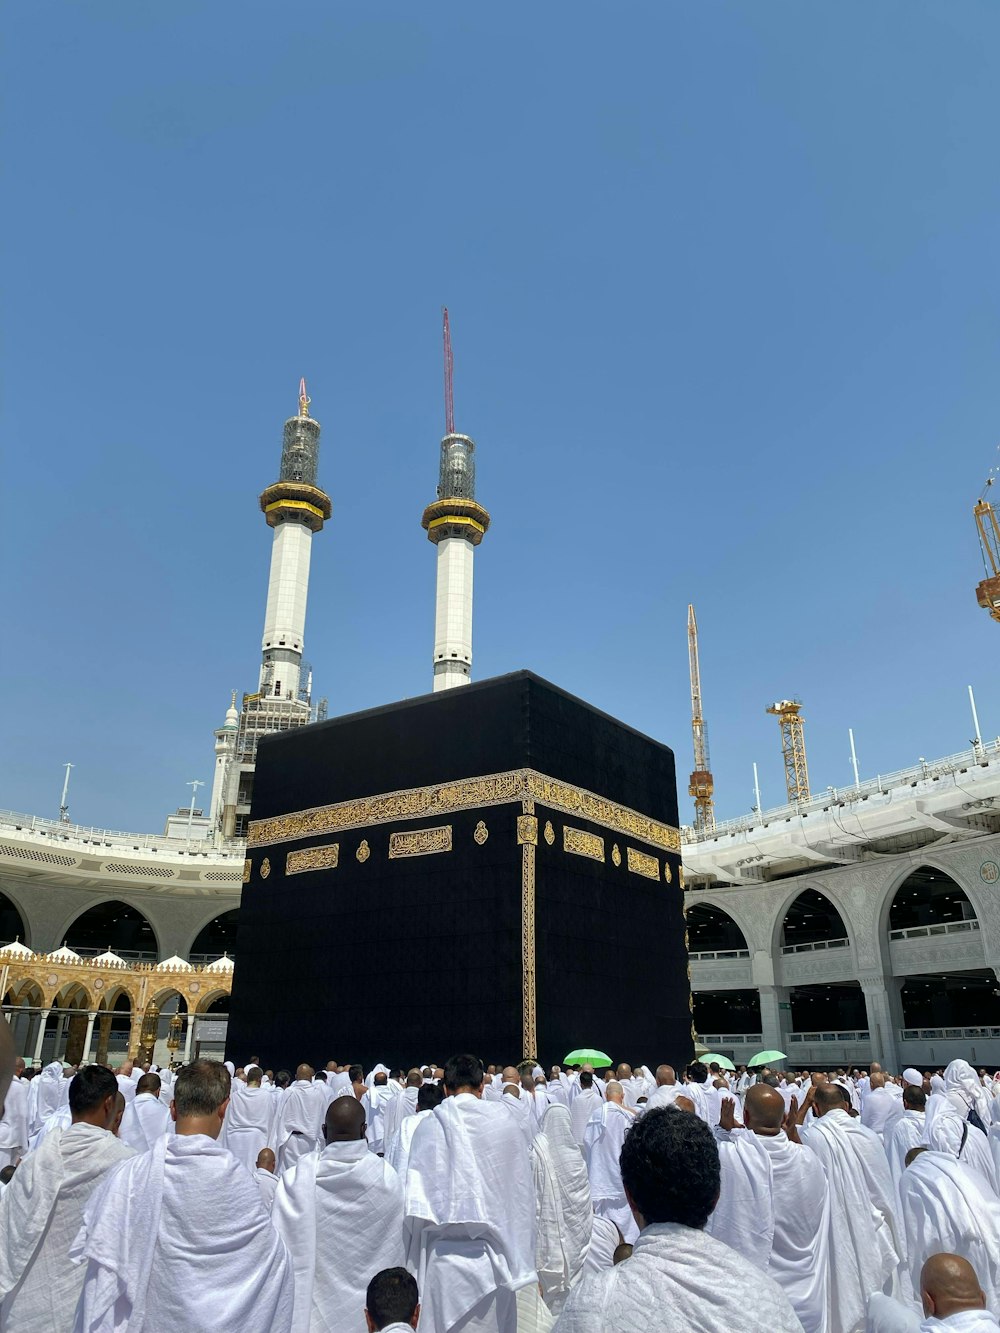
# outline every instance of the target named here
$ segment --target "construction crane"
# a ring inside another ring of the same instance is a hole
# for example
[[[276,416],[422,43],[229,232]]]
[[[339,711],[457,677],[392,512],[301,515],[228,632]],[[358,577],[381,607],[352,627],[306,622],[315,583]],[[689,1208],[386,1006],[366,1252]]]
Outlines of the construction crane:
[[[978,604],[989,612],[994,620],[1000,622],[1000,525],[993,507],[984,497],[994,478],[991,473],[973,510],[986,577],[977,585],[976,592]]]
[[[715,826],[713,793],[714,785],[710,767],[707,728],[702,713],[702,706],[696,617],[693,605],[689,604],[687,625],[692,714],[692,725],[694,768],[689,781],[689,794],[695,801],[695,827],[698,832],[711,831]]]
[[[767,714],[778,716],[781,730],[782,748],[787,795],[790,804],[809,800],[810,794],[804,735],[804,723],[801,713],[801,702],[797,700],[780,700],[766,709]]]

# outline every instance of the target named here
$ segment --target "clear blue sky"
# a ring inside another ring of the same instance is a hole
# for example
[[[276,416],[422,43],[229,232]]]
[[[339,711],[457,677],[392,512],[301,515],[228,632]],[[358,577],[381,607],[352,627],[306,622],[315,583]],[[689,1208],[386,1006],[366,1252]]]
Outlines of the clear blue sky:
[[[277,475],[282,425],[305,373],[322,430],[321,475],[335,516],[315,543],[305,654],[334,714],[425,692],[430,687],[435,555],[418,522],[434,491],[441,430],[440,305],[453,313],[457,426],[477,438],[479,495],[494,523],[476,558],[475,677],[528,667],[675,747],[683,794],[691,762],[685,616],[695,602],[720,817],[750,808],[752,760],[759,762],[765,805],[784,799],[777,725],[763,708],[779,696],[803,698],[813,787],[849,781],[847,727],[854,726],[864,776],[960,749],[971,735],[965,686],[976,686],[984,734],[1000,733],[999,628],[974,603],[981,565],[970,511],[1000,439],[997,146],[1000,9],[994,0],[527,4],[51,0],[8,7],[2,57],[4,193],[4,714],[0,806],[56,815],[64,760],[73,760],[72,817],[112,827],[154,829],[212,769],[212,738],[232,691],[255,687],[271,541],[255,497]]]

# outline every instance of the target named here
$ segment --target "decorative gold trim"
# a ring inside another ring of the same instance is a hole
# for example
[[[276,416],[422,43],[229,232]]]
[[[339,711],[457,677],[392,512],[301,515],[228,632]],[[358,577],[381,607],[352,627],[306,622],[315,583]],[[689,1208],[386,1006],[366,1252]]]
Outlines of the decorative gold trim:
[[[535,937],[536,895],[536,862],[537,820],[535,820],[535,841],[522,841],[522,1035],[523,1057],[537,1057],[536,968]],[[521,804],[524,813],[519,821],[519,831],[522,818],[534,818],[534,801],[527,799]]]
[[[244,862],[242,876],[242,882],[246,885],[250,880],[252,869],[252,858],[246,858]]]
[[[248,847],[252,849],[312,836],[334,834],[355,828],[366,828],[401,820],[444,816],[468,810],[532,799],[553,810],[594,823],[619,836],[636,839],[662,851],[680,851],[679,830],[588,791],[548,777],[530,769],[523,769],[368,797],[250,822]]]
[[[538,821],[535,815],[522,815],[517,817],[517,841],[520,846],[526,843],[537,845],[538,839]]]
[[[627,850],[627,866],[629,871],[659,882],[660,876],[660,867],[658,858],[642,852],[628,845]]]
[[[568,853],[584,856],[601,862],[605,862],[605,850],[604,839],[592,833],[566,825],[563,829],[563,850]]]
[[[317,870],[337,868],[339,860],[339,842],[326,845],[290,852],[286,856],[285,874],[290,875]]]
[[[452,825],[446,825],[432,828],[391,833],[389,840],[389,860],[443,852],[450,852],[452,848]]]
[[[480,820],[477,824],[473,835],[474,841],[480,846],[484,845],[489,836],[489,831],[484,821]]]
[[[261,878],[266,880],[269,876],[271,872],[271,866],[269,858],[265,857],[262,862],[260,868],[260,874]]]
[[[617,843],[612,846],[611,859],[615,867],[620,867],[622,859],[620,850]]]
[[[678,869],[678,881],[679,887],[683,890],[685,887],[685,874],[682,864]]]
[[[669,860],[665,860],[663,873],[665,882],[669,884],[672,883],[673,875]]]
[[[555,839],[555,834],[552,822],[547,820],[544,827],[544,838],[548,846],[553,846]]]
[[[364,838],[357,848],[355,855],[358,862],[364,864],[369,858],[371,854],[369,843]]]

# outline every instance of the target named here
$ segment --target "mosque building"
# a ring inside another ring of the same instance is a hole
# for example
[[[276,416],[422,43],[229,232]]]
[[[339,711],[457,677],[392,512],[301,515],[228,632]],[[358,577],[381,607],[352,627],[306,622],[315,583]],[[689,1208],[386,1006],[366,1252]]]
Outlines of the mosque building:
[[[663,893],[684,891],[695,1024],[702,1043],[740,1062],[762,1047],[783,1050],[794,1067],[826,1067],[880,1060],[890,1068],[942,1065],[957,1055],[994,1068],[1000,1061],[1000,745],[977,742],[959,754],[741,819],[681,829],[685,884],[663,884]],[[154,1055],[161,1060],[222,1052],[232,980],[257,742],[263,735],[305,726],[325,716],[325,701],[315,701],[304,650],[311,544],[331,515],[331,499],[318,483],[320,429],[302,381],[296,413],[284,425],[279,477],[259,498],[273,536],[257,689],[232,702],[215,737],[215,762],[208,809],[171,814],[163,835],[120,832],[0,811],[0,995],[20,1052],[30,1061]],[[447,411],[436,500],[423,511],[422,525],[436,550],[437,583],[431,683],[434,691],[466,685],[472,676],[473,556],[491,520],[475,495],[475,442],[456,431]],[[621,1052],[622,1057],[656,1062],[657,1052]]]

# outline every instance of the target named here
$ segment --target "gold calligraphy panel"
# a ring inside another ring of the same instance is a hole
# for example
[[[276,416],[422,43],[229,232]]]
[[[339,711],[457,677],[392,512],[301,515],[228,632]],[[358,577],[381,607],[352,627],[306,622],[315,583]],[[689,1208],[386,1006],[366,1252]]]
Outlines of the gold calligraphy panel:
[[[603,838],[589,832],[566,825],[563,830],[563,847],[566,852],[587,857],[601,862],[605,861],[605,850]]]
[[[288,853],[286,860],[285,874],[290,875],[310,871],[336,868],[339,861],[339,842]]]
[[[659,859],[630,846],[627,849],[627,866],[629,871],[659,882],[660,874]]]
[[[452,851],[452,825],[446,825],[433,828],[391,833],[389,841],[389,859],[394,859]]]

